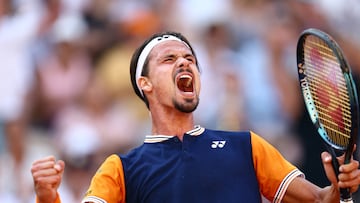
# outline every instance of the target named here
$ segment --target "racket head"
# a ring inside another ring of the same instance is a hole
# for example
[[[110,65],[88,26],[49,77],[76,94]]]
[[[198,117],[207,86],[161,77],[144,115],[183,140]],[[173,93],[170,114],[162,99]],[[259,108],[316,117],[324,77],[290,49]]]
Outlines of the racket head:
[[[297,57],[298,73],[300,84],[306,107],[312,122],[315,126],[318,132],[325,142],[333,148],[341,152],[347,151],[348,156],[352,155],[353,146],[357,139],[359,121],[358,117],[359,113],[358,100],[355,84],[351,74],[351,70],[339,46],[333,38],[326,33],[317,29],[311,28],[303,31],[300,35],[297,46]]]

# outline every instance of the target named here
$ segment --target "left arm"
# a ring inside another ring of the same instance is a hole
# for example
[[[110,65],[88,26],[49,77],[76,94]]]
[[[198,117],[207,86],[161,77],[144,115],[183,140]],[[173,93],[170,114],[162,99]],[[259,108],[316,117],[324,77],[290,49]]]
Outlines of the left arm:
[[[324,188],[321,188],[306,180],[302,178],[295,178],[290,184],[283,198],[283,202],[314,202],[339,203],[340,199],[340,193],[339,188],[350,188],[351,193],[357,190],[360,183],[360,177],[359,162],[355,160],[351,160],[350,164],[342,165],[339,167],[340,173],[338,176],[338,182],[336,176],[331,163],[331,155],[325,151],[321,155],[322,160],[327,177],[331,183],[331,185]]]

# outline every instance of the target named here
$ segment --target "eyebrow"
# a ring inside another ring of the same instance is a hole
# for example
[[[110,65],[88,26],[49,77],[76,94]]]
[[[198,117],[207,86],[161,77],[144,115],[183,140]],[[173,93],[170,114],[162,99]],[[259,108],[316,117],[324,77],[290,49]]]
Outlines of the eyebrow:
[[[169,53],[167,54],[166,54],[160,57],[161,58],[170,58],[185,57],[183,58],[191,57],[195,58],[195,55],[191,53],[182,54],[178,55],[180,54]]]

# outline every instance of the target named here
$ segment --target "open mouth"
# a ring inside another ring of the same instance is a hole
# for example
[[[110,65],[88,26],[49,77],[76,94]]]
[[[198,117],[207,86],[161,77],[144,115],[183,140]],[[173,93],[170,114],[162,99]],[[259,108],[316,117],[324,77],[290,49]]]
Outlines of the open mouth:
[[[193,79],[191,75],[184,74],[184,75],[179,76],[177,79],[176,83],[179,90],[183,92],[193,92]]]

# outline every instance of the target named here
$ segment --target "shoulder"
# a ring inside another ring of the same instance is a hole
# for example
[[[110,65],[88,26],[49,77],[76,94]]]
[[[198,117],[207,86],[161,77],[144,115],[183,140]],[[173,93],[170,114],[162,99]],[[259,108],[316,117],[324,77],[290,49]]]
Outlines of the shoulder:
[[[206,128],[204,132],[207,136],[217,136],[233,138],[244,138],[248,137],[249,138],[251,134],[251,131],[230,131],[218,130],[208,129]]]
[[[97,172],[96,171],[96,175],[111,174],[119,174],[120,171],[122,171],[122,164],[121,160],[119,156],[115,154],[111,154],[113,155],[108,156],[105,160],[101,165]]]
[[[125,186],[124,175],[121,161],[119,155],[113,154],[106,158],[106,159],[99,168],[93,177],[91,181],[89,189],[88,189],[82,202],[124,202],[125,198]]]

